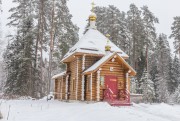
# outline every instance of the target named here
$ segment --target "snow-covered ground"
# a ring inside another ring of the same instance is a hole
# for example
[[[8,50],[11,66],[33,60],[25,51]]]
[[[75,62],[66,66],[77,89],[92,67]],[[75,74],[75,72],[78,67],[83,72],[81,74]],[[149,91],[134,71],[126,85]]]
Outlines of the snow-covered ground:
[[[35,101],[31,100],[16,100],[10,101],[0,100],[1,106],[0,104],[0,109],[3,115],[4,119],[0,121],[7,121],[9,106],[10,108],[9,117],[8,121],[180,121],[180,105],[176,105],[158,104],[152,104],[154,105],[146,104],[133,104],[133,106],[129,107],[112,107],[108,105],[108,104],[104,102],[98,103],[93,103],[89,104],[77,102],[71,103],[62,102],[58,101],[50,101],[48,102],[44,100]]]

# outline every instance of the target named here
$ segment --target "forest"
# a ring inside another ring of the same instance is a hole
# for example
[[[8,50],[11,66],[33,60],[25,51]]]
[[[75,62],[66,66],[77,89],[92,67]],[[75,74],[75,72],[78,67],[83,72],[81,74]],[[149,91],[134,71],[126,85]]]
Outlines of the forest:
[[[13,0],[17,5],[16,7],[12,7],[9,11],[12,15],[7,18],[11,21],[6,25],[12,28],[16,28],[16,32],[7,36],[9,40],[5,50],[1,50],[4,59],[0,63],[0,92],[2,92],[4,96],[8,97],[21,96],[29,96],[35,98],[40,98],[49,94],[51,90],[50,88],[52,75],[62,72],[66,67],[60,61],[68,50],[79,40],[79,27],[73,23],[71,14],[67,5],[67,0]],[[148,6],[137,7],[135,4],[129,4],[129,11],[122,11],[114,5],[110,5],[106,7],[98,6],[95,7],[95,12],[97,16],[97,21],[96,23],[97,29],[105,35],[109,34],[112,41],[125,52],[129,55],[128,63],[137,71],[136,77],[132,78],[131,82],[132,87],[131,88],[132,93],[143,94],[144,101],[152,103],[155,102],[159,103],[162,102],[169,103],[167,102],[180,103],[180,62],[179,58],[180,54],[180,16],[175,16],[171,28],[172,31],[170,37],[163,33],[157,33],[156,29],[156,25],[161,23],[155,13],[152,13]],[[171,52],[171,49],[169,43],[171,37],[174,41],[175,52]],[[0,39],[0,46],[3,41],[2,36]],[[0,0],[0,6],[2,5]],[[89,24],[87,21],[87,27]]]

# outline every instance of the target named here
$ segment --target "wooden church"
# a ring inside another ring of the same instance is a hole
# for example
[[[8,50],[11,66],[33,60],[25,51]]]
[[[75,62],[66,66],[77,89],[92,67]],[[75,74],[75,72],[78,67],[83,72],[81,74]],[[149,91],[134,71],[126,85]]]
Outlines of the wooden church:
[[[84,35],[67,53],[61,61],[66,65],[66,71],[62,73],[56,75],[51,78],[55,80],[54,87],[54,95],[55,99],[62,100],[68,100],[89,101],[106,101],[112,105],[116,105],[121,106],[130,105],[130,76],[135,76],[136,74],[135,70],[125,61],[130,57],[125,53],[113,43],[105,36],[96,29],[96,20],[97,16],[93,11],[89,17],[90,25],[87,32]]]

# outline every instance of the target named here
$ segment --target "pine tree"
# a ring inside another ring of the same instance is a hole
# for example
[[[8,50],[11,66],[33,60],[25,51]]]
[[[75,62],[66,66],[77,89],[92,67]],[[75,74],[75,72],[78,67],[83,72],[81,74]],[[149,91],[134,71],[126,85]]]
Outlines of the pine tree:
[[[180,78],[180,64],[179,60],[175,54],[175,56],[173,61],[173,63],[171,59],[170,62],[169,67],[170,65],[169,70],[169,78],[167,83],[168,85],[168,90],[170,93],[170,94],[174,93],[178,86],[180,82],[179,80]]]
[[[25,95],[29,95],[34,97],[38,97],[42,96],[47,93],[47,84],[49,80],[47,76],[49,65],[47,61],[43,56],[47,54],[47,50],[49,50],[50,37],[54,36],[53,37],[53,45],[55,45],[53,51],[53,69],[54,73],[57,73],[61,66],[59,62],[70,47],[75,44],[78,39],[78,30],[77,26],[72,23],[71,19],[72,17],[69,12],[67,5],[66,0],[54,0],[56,6],[52,7],[54,1],[42,0],[19,0],[21,1],[13,0],[18,6],[11,9],[12,15],[8,18],[12,21],[7,25],[12,26],[17,28],[17,34],[12,37],[12,42],[8,45],[5,53],[4,54],[4,59],[7,65],[6,69],[8,70],[8,77],[6,85],[6,93],[8,94]],[[16,53],[16,56],[12,54],[12,53]],[[54,13],[54,16],[51,14]],[[52,27],[53,29],[53,34],[52,31]]]
[[[50,91],[51,76],[54,74],[56,74],[64,70],[65,69],[65,65],[61,63],[60,62],[60,61],[67,52],[71,46],[72,47],[78,40],[78,28],[77,26],[73,24],[71,20],[72,16],[69,12],[69,10],[67,6],[67,0],[53,0],[45,3],[46,18],[48,35],[50,37],[48,43],[49,57],[48,72],[48,91]]]
[[[153,51],[156,39],[156,36],[155,23],[158,23],[158,18],[155,17],[153,13],[149,10],[147,6],[144,6],[139,9],[133,4],[130,5],[130,9],[127,13],[128,16],[127,17],[128,27],[131,33],[132,37],[131,43],[132,43],[131,47],[130,60],[131,65],[133,65],[133,66],[137,72],[137,82],[138,88],[140,88],[143,80],[141,79],[144,71],[145,70],[149,71],[148,68],[148,59],[151,54],[152,54],[152,49]]]
[[[3,116],[0,110],[0,119],[3,119]]]
[[[154,44],[155,46],[156,38],[156,33],[155,24],[158,23],[159,23],[159,21],[157,17],[155,17],[153,13],[149,10],[147,6],[144,6],[141,8],[142,12],[142,16],[144,17],[142,17],[144,28],[145,39],[144,40],[144,46],[145,44],[144,50],[148,50],[145,48],[151,49],[149,50],[153,50]]]
[[[44,61],[45,57],[42,55],[46,55],[47,54],[47,50],[49,46],[48,44],[50,39],[49,35],[48,24],[47,19],[48,21],[47,15],[49,8],[48,3],[51,1],[45,0],[37,0],[39,1],[35,1],[35,13],[36,17],[33,19],[38,22],[35,26],[35,31],[36,35],[35,40],[35,61],[34,68],[39,71],[37,74],[37,72],[33,74],[38,78],[37,82],[35,82],[35,88],[38,88],[35,90],[39,90],[39,95],[43,96],[47,94],[47,90],[48,78],[46,78],[46,73],[48,69],[47,68]]]
[[[148,78],[148,74],[146,69],[143,73],[143,75],[141,79],[143,83],[141,89],[142,87],[143,94],[143,98],[145,102],[153,102],[154,96],[154,87],[153,82]]]
[[[175,52],[179,54],[180,57],[180,17],[179,16],[175,16],[177,17],[174,17],[174,21],[171,28],[172,32],[172,35],[171,33],[170,38],[174,38],[175,41],[174,42]]]
[[[150,74],[150,78],[153,83],[154,93],[154,97],[153,102],[158,102],[158,98],[159,96],[158,91],[159,93],[159,87],[158,89],[159,85],[158,81],[160,80],[159,75],[157,64],[157,60],[153,55],[152,57],[154,61],[151,63],[151,68],[149,69],[151,69],[149,73]]]
[[[4,91],[4,86],[6,78],[5,64],[3,61],[2,62],[0,58],[0,93]]]
[[[157,64],[156,65],[155,70],[157,67],[157,74],[155,79],[155,74],[154,75],[153,73],[151,78],[154,78],[153,80],[155,80],[157,87],[158,96],[159,97],[155,96],[157,101],[160,102],[167,102],[167,100],[169,96],[169,94],[167,84],[169,77],[169,66],[171,57],[169,44],[167,38],[168,37],[164,34],[160,34],[157,40],[157,41],[154,53],[151,55],[154,55],[150,58],[152,58],[151,62],[156,61]],[[153,71],[153,68],[151,68],[151,71]],[[155,90],[155,94],[156,96],[156,92]]]
[[[1,18],[0,20],[0,45],[2,45],[2,37],[1,24]],[[1,0],[0,1],[0,16],[2,12],[1,8],[1,4],[2,4]],[[0,56],[1,56],[1,53],[0,51]],[[1,48],[0,50],[1,51],[2,51]]]
[[[9,26],[13,26],[17,28],[17,33],[12,39],[12,43],[8,46],[6,51],[4,55],[4,58],[7,65],[8,74],[7,78],[6,87],[5,93],[13,95],[26,96],[30,96],[34,97],[36,96],[35,92],[38,90],[34,89],[37,78],[33,72],[37,72],[38,71],[33,68],[35,58],[34,57],[34,19],[33,21],[34,13],[33,15],[34,6],[33,8],[34,1],[25,0],[19,1],[14,0],[13,2],[17,3],[19,5],[18,6],[11,9],[10,12],[13,12],[11,16],[8,18],[11,20],[8,24]]]
[[[161,70],[161,75],[165,77],[166,77],[168,76],[169,64],[171,57],[169,42],[168,43],[167,36],[164,34],[160,34],[157,42],[157,49],[156,53],[157,51],[159,62],[158,60],[159,64],[158,62],[159,69]]]
[[[138,89],[140,89],[143,82],[142,82],[143,80],[141,79],[146,66],[146,62],[145,53],[144,49],[145,45],[144,43],[145,37],[144,31],[145,27],[143,23],[142,12],[135,4],[131,4],[130,7],[129,11],[127,13],[127,22],[128,30],[130,31],[131,35],[131,39],[130,43],[131,43],[129,48],[130,54],[129,52],[130,60],[129,62],[137,72],[136,80],[137,84],[137,93],[141,93],[143,92]]]
[[[129,31],[130,31],[132,35],[131,46],[131,51],[130,55],[131,65],[133,65],[133,66],[136,70],[137,68],[136,64],[140,54],[141,54],[141,49],[142,51],[143,45],[142,41],[144,38],[144,33],[143,35],[144,31],[143,33],[144,30],[143,21],[141,17],[141,10],[139,10],[137,6],[135,4],[131,4],[130,6],[130,10],[127,13],[127,20]]]
[[[71,46],[72,47],[78,40],[78,30],[79,30],[77,26],[72,23],[72,16],[69,12],[69,10],[67,6],[67,0],[55,0],[55,8],[54,13],[55,11],[54,22],[54,37],[53,62],[53,66],[52,68],[54,72],[52,73],[56,73],[63,70],[61,69],[64,69],[64,65],[61,64],[60,61],[67,52]],[[52,12],[49,11],[49,15],[51,15]],[[50,16],[49,17],[50,19]]]
[[[143,76],[143,74],[146,69],[146,59],[142,51],[141,54],[137,61],[137,64],[138,68],[136,69],[137,73],[136,77],[137,83],[137,93],[142,94],[143,90],[142,92],[142,88],[141,88],[145,80],[141,78],[145,78]]]
[[[171,98],[172,98],[173,102],[180,104],[180,85],[173,94]]]

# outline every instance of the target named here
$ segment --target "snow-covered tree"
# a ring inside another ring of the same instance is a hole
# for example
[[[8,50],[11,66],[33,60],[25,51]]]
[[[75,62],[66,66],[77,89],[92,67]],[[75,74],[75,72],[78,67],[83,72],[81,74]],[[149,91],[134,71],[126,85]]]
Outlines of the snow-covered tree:
[[[179,103],[180,105],[180,85],[176,90],[171,97],[173,102],[175,103]]]
[[[137,73],[136,78],[137,82],[136,80],[137,86],[137,93],[140,93],[141,95],[142,91],[142,88],[141,88],[144,82],[144,79],[141,79],[145,77],[143,77],[143,73],[146,69],[146,59],[143,53],[141,51],[141,55],[139,55],[139,57],[137,61],[137,64],[135,64],[139,67],[136,69]]]
[[[175,54],[174,60],[172,60],[174,61],[170,60],[169,69],[169,78],[167,82],[168,90],[170,94],[174,93],[178,86],[180,82],[179,79],[180,81],[180,64],[179,60]]]
[[[0,110],[0,119],[3,119],[3,116]]]
[[[29,95],[35,97],[44,96],[47,92],[47,85],[51,76],[47,77],[49,70],[49,65],[47,59],[44,57],[49,54],[48,51],[50,47],[50,40],[54,41],[53,42],[53,69],[54,73],[59,73],[61,65],[60,61],[64,55],[71,46],[75,44],[78,39],[78,30],[77,26],[72,23],[71,19],[72,17],[69,12],[67,5],[67,0],[55,0],[51,1],[45,0],[14,0],[17,6],[12,8],[10,11],[13,14],[8,18],[12,21],[7,25],[17,28],[17,33],[13,36],[12,36],[11,41],[8,45],[6,50],[4,54],[4,60],[7,64],[6,68],[8,73],[6,87],[6,93],[10,94],[25,95]]]
[[[36,69],[33,67],[35,58],[34,57],[34,40],[35,36],[34,29],[34,1],[24,0],[19,1],[15,0],[14,1],[17,5],[17,7],[10,8],[10,12],[12,12],[11,16],[9,18],[11,21],[7,24],[10,26],[16,27],[17,31],[16,35],[12,36],[12,40],[11,44],[8,45],[7,48],[6,52],[4,54],[4,59],[7,65],[7,71],[8,71],[5,91],[6,93],[7,94],[25,96],[31,96],[35,97],[38,88],[35,89],[40,82],[36,83],[38,82],[35,81],[39,79],[33,74],[38,73]]]
[[[160,79],[157,65],[157,59],[153,56],[152,55],[153,61],[151,64],[152,64],[150,70],[149,75],[150,73],[150,77],[149,77],[153,83],[154,93],[154,97],[153,102],[158,102],[158,98],[159,94],[158,95],[159,87],[159,83],[158,83]]]
[[[0,45],[2,45],[2,37],[1,24],[1,17],[0,19]],[[0,16],[2,12],[1,8],[1,4],[2,4],[1,0],[0,1]],[[0,55],[1,57],[1,52],[2,50],[0,48]]]
[[[62,67],[64,70],[64,65],[61,64],[60,61],[67,52],[69,49],[71,47],[77,42],[79,38],[78,37],[78,30],[79,30],[77,26],[73,24],[72,20],[72,15],[71,15],[67,6],[67,0],[55,0],[55,5],[54,28],[54,44],[53,59],[53,63],[52,68],[54,72],[52,73],[59,73],[59,71],[62,71]],[[49,16],[51,16],[51,13],[53,12],[49,12]],[[51,4],[50,6],[52,6]],[[50,21],[49,23],[51,23]]]
[[[141,85],[143,96],[143,100],[146,102],[153,102],[154,96],[155,95],[154,92],[154,87],[153,83],[148,77],[148,75],[147,70],[144,70],[142,78],[141,77],[143,84]]]
[[[141,52],[142,48],[144,48],[142,41],[144,38],[144,33],[143,35],[144,31],[143,33],[144,30],[143,21],[141,17],[141,10],[139,10],[139,9],[135,4],[131,4],[130,6],[130,10],[127,13],[127,22],[129,30],[131,33],[132,37],[130,49],[131,49],[130,58],[131,62],[130,62],[136,70],[137,68],[136,63],[139,58],[140,54],[141,56]]]
[[[174,23],[173,21],[171,29],[172,31],[172,35],[171,33],[170,38],[174,38],[175,41],[174,42],[175,52],[179,54],[180,56],[180,16],[176,16],[175,18],[174,16]]]
[[[150,60],[150,70],[151,80],[152,80],[154,84],[155,94],[155,101],[160,102],[167,102],[167,101],[169,94],[167,86],[167,84],[169,77],[169,63],[170,65],[171,56],[169,44],[167,38],[168,37],[164,34],[160,34],[157,40],[155,50],[153,54],[151,55]]]
[[[158,23],[159,23],[159,21],[157,17],[155,17],[155,15],[151,12],[147,6],[144,6],[141,8],[142,12],[142,17],[143,15],[142,20],[143,21],[144,31],[145,37],[143,41],[144,41],[144,50],[153,50],[156,40],[156,31],[155,24]]]
[[[64,70],[65,69],[65,65],[61,63],[60,62],[60,61],[67,52],[71,46],[72,47],[78,40],[78,27],[72,23],[72,19],[71,21],[72,16],[69,12],[69,10],[67,6],[67,0],[53,0],[45,3],[45,13],[47,25],[48,34],[50,42],[49,40],[48,42],[49,58],[48,71],[49,79],[49,83],[53,74],[56,74]],[[50,87],[50,83],[49,85],[48,87]]]
[[[4,89],[6,78],[5,63],[4,62],[0,60],[0,92],[4,92]]]

